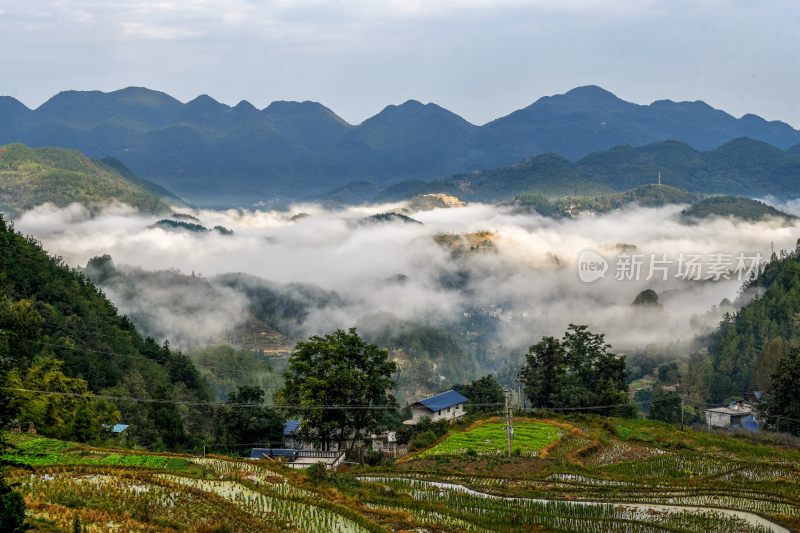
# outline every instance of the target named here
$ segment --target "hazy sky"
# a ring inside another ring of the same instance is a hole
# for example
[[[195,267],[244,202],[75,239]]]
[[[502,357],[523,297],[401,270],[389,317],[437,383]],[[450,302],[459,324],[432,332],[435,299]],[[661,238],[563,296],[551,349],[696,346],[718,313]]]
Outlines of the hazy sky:
[[[355,124],[388,105],[411,99],[435,102],[479,124],[527,105],[542,95],[563,92],[577,85],[597,84],[632,102],[647,103],[657,99],[702,100],[737,115],[750,112],[800,125],[800,1],[791,0],[195,0],[0,0],[0,94],[11,95],[33,108],[63,89],[112,90],[132,85],[156,88],[186,101],[204,92],[231,105],[245,98],[261,108],[273,100],[317,100]]]

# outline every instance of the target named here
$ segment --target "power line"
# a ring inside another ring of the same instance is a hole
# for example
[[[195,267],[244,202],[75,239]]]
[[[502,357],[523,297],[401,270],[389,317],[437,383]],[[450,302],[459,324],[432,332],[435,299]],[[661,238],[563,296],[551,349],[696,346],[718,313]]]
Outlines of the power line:
[[[299,410],[312,410],[316,409],[329,410],[398,410],[403,408],[398,406],[386,405],[354,405],[350,404],[334,405],[269,404],[237,403],[149,398],[143,398],[97,394],[89,392],[83,393],[29,389],[20,387],[0,387],[0,389],[31,394],[48,395],[117,401],[126,401],[143,403],[166,404],[193,406],[225,407],[232,408],[265,408]],[[625,406],[638,403],[633,402],[626,404],[615,404],[600,406],[578,407],[557,407],[541,408],[541,410],[594,410]],[[505,405],[505,402],[494,402],[490,403],[468,403],[472,407],[497,407]],[[529,408],[525,411],[534,411],[534,408]]]
[[[270,404],[236,403],[183,400],[148,398],[142,398],[86,393],[81,393],[58,391],[49,391],[30,389],[18,387],[0,387],[0,389],[31,394],[52,395],[114,401],[127,401],[144,403],[167,404],[194,406],[211,406],[235,408],[260,408],[264,407],[278,409],[309,410],[319,409],[328,410],[391,410],[402,409],[398,406],[386,405],[311,405],[289,404]],[[501,404],[474,404],[478,406],[492,406]]]

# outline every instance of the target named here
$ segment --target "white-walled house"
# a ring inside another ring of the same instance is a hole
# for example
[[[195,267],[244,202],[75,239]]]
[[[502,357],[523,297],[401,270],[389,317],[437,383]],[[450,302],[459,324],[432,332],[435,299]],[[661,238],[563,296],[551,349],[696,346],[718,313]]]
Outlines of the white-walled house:
[[[433,421],[446,420],[453,421],[465,415],[464,404],[469,400],[459,393],[453,390],[449,390],[431,397],[420,400],[409,406],[412,416],[410,420],[403,421],[407,425],[417,425],[422,418],[426,417]]]
[[[738,429],[744,429],[752,431],[757,430],[758,426],[754,419],[754,413],[751,406],[742,402],[734,402],[729,405],[724,407],[709,408],[705,410],[706,421],[709,428]]]

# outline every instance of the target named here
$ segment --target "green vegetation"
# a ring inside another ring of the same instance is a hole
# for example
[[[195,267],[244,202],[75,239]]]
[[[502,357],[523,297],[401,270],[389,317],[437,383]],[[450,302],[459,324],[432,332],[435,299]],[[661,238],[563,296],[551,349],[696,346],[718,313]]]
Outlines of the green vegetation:
[[[213,231],[225,236],[233,235],[234,231],[222,226],[214,226],[212,230],[210,230],[201,224],[193,221],[186,221],[189,219],[183,219],[188,215],[183,215],[176,220],[172,219],[162,219],[153,224],[152,227],[156,227],[171,231],[187,231],[195,233],[205,233]],[[194,216],[190,218],[197,220]]]
[[[531,346],[526,357],[527,361],[520,372],[526,393],[533,406],[544,408],[552,407],[567,408],[593,408],[600,414],[623,416],[633,416],[636,410],[629,402],[625,381],[625,358],[610,351],[610,346],[604,341],[604,335],[591,333],[586,326],[571,324],[561,340],[545,336],[536,344]]]
[[[752,221],[761,220],[768,217],[790,220],[794,217],[756,200],[742,197],[714,195],[710,196],[695,192],[690,194],[686,190],[664,185],[650,184],[640,186],[623,192],[594,196],[568,196],[557,198],[529,193],[520,194],[509,204],[518,212],[535,212],[543,216],[554,218],[571,217],[587,213],[605,213],[635,205],[646,207],[656,207],[679,204],[691,204],[688,208],[682,211],[682,215],[687,223],[712,216],[731,217]]]
[[[36,242],[17,233],[0,218],[0,332],[0,354],[6,353],[9,371],[2,374],[2,385],[13,389],[10,399],[14,424],[26,431],[31,423],[43,435],[74,440],[98,442],[107,438],[101,426],[122,421],[130,426],[129,443],[158,448],[188,448],[213,434],[209,416],[200,409],[178,409],[175,404],[159,400],[206,401],[210,399],[208,388],[191,361],[184,355],[141,335],[127,318],[121,316],[105,296],[81,274],[67,267],[61,260],[50,258]],[[96,396],[131,398],[111,401]]]
[[[36,146],[50,145],[72,147],[93,153],[117,154],[136,172],[198,202],[248,205],[256,198],[298,198],[335,188],[346,189],[351,181],[373,189],[402,179],[431,179],[481,168],[498,168],[542,153],[541,160],[521,164],[533,168],[518,180],[522,188],[511,190],[494,186],[488,176],[502,171],[479,172],[481,183],[462,187],[472,199],[500,193],[503,200],[538,186],[541,191],[572,190],[571,194],[589,194],[588,190],[574,191],[582,185],[622,190],[653,181],[660,170],[667,182],[690,190],[732,194],[797,196],[797,154],[782,150],[800,142],[800,134],[785,124],[749,116],[735,118],[700,102],[660,102],[643,106],[620,100],[603,88],[588,86],[540,99],[531,105],[478,127],[439,106],[412,101],[390,106],[358,125],[351,125],[317,102],[274,102],[262,111],[245,102],[232,108],[203,95],[186,104],[157,91],[133,87],[107,93],[63,91],[34,111],[9,97],[1,101],[2,143],[15,139]],[[418,192],[403,184],[408,198],[419,192],[450,192],[439,187]],[[517,181],[510,170],[501,180],[512,187]],[[471,181],[471,174],[463,174],[452,185]],[[666,138],[674,140],[643,146]]]
[[[240,386],[254,386],[263,389],[267,397],[271,398],[282,384],[282,376],[276,365],[280,360],[273,362],[266,356],[255,351],[247,349],[236,349],[229,345],[218,345],[188,350],[187,354],[197,366],[216,398],[225,399]]]
[[[327,451],[334,442],[340,449],[346,446],[352,448],[360,435],[380,432],[389,427],[389,420],[397,404],[389,391],[393,384],[392,377],[398,366],[388,358],[388,351],[373,344],[367,344],[352,327],[349,331],[338,330],[323,337],[313,335],[308,341],[298,342],[290,358],[285,376],[285,386],[277,395],[280,401],[289,406],[288,411],[302,416],[302,423],[297,433],[302,439],[318,443]],[[373,406],[373,409],[330,409],[330,406]]]
[[[543,154],[512,165],[489,170],[484,170],[467,174],[457,174],[440,180],[419,184],[412,188],[411,195],[431,193],[443,193],[470,200],[507,200],[524,193],[529,199],[537,196],[546,197],[554,197],[582,195],[592,196],[612,193],[613,189],[582,174],[567,160],[556,154]],[[405,187],[395,188],[400,193],[407,196],[409,192]],[[386,194],[391,196],[394,189],[389,188]]]
[[[164,212],[168,206],[161,198],[157,186],[121,174],[126,170],[100,161],[92,160],[75,151],[53,148],[31,148],[18,144],[0,146],[0,209],[16,213],[24,211],[45,203],[51,203],[61,208],[72,203],[80,203],[91,209],[101,208],[113,202],[120,202],[148,212]]]
[[[800,155],[752,139],[740,138],[706,152],[701,152],[682,142],[667,141],[641,146],[622,145],[592,153],[573,163],[556,154],[545,153],[508,166],[466,174],[457,174],[431,182],[408,181],[388,187],[376,198],[392,200],[412,197],[417,194],[436,192],[451,194],[467,200],[504,201],[516,198],[523,208],[537,207],[545,211],[552,209],[544,199],[570,197],[570,203],[586,211],[604,212],[632,203],[653,207],[675,203],[692,203],[700,199],[701,193],[752,196],[776,195],[794,197],[799,192],[793,178],[800,170]],[[656,184],[660,173],[663,185]],[[564,209],[558,208],[555,212],[563,214]]]
[[[484,414],[494,414],[500,411],[500,406],[504,401],[504,391],[494,376],[490,374],[476,380],[468,384],[456,385],[452,388],[470,400],[465,407],[467,413],[471,415]]]
[[[45,467],[63,465],[101,465],[135,467],[149,469],[185,470],[190,467],[190,462],[184,458],[132,453],[128,452],[116,453],[111,451],[58,440],[40,437],[28,437],[21,435],[11,439],[15,449],[2,457],[12,465],[23,465],[33,467]]]
[[[234,445],[252,443],[264,443],[264,447],[275,446],[280,446],[282,442],[283,420],[273,410],[263,406],[265,399],[264,391],[260,387],[240,386],[238,390],[229,394],[223,414],[220,418],[225,431],[226,439],[216,439],[223,444],[229,442]],[[246,446],[241,452],[247,452]]]
[[[754,221],[762,220],[766,218],[777,218],[787,221],[796,218],[759,201],[746,198],[730,196],[714,196],[697,202],[682,212],[682,215],[690,219],[700,219],[714,216],[739,218],[743,220]]]
[[[452,531],[527,531],[536,530],[582,532],[612,531],[737,532],[765,533],[773,523],[792,530],[800,526],[800,458],[797,443],[771,436],[679,430],[673,425],[655,421],[578,416],[515,420],[515,447],[521,451],[509,458],[496,450],[505,450],[504,424],[496,419],[484,420],[465,430],[456,426],[431,448],[390,465],[346,467],[337,473],[317,467],[304,472],[286,469],[279,462],[135,452],[107,449],[17,434],[13,439],[22,452],[14,458],[31,469],[12,469],[11,479],[29,502],[28,523],[36,528],[65,531],[77,520],[90,529],[111,524],[122,530],[210,530],[306,531],[310,532],[427,530]],[[42,462],[41,457],[58,457],[59,464]]]
[[[505,454],[507,449],[505,424],[500,422],[492,422],[479,424],[462,432],[453,433],[441,442],[419,454],[419,458],[441,455],[461,454],[474,452],[478,454]],[[530,421],[517,421],[514,425],[513,450],[516,455],[534,456],[549,445],[558,440],[563,430],[556,426],[546,423]]]
[[[361,220],[362,223],[374,223],[395,222],[399,222],[413,224],[422,224],[422,223],[413,218],[401,213],[391,212],[386,212],[384,213],[375,214]]]
[[[767,531],[754,515],[745,520],[725,512],[730,509],[757,514],[791,529],[800,525],[800,501],[797,483],[798,459],[797,443],[766,435],[715,433],[677,429],[674,425],[644,420],[603,418],[579,415],[555,419],[515,420],[515,447],[518,431],[527,421],[551,427],[556,438],[539,447],[548,451],[534,456],[493,454],[481,455],[460,443],[444,454],[431,453],[471,434],[455,428],[442,442],[393,466],[365,470],[362,479],[370,481],[368,496],[361,496],[376,507],[409,513],[415,521],[457,530],[524,531],[538,525],[552,531],[587,531],[610,530],[648,531],[663,528],[673,531]],[[499,449],[504,449],[503,423],[494,422]],[[605,503],[608,507],[586,506],[580,502]],[[458,485],[479,492],[466,494]]]
[[[726,313],[717,331],[712,335],[708,354],[699,354],[690,359],[688,372],[690,392],[702,400],[717,403],[743,397],[752,391],[762,391],[770,415],[768,426],[800,434],[800,423],[791,419],[800,419],[800,405],[796,383],[792,384],[797,364],[796,354],[800,348],[800,321],[796,310],[800,307],[800,249],[793,252],[782,252],[780,256],[774,255],[756,278],[747,282],[743,289],[743,296],[757,290],[758,296],[734,313]],[[779,421],[778,416],[786,418]]]
[[[395,377],[395,388],[398,400],[402,405],[418,400],[419,391],[438,391],[443,387],[461,382],[475,375],[479,369],[474,357],[463,349],[445,329],[416,321],[403,321],[385,313],[364,317],[359,323],[359,327],[368,342],[387,348],[392,358],[398,361],[399,368]],[[446,376],[446,380],[443,384],[440,376]]]

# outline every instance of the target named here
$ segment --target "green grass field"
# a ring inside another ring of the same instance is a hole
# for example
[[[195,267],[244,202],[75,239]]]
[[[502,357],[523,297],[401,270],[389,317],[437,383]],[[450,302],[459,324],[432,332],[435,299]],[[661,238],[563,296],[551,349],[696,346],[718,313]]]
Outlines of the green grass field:
[[[503,422],[493,422],[478,426],[472,429],[459,433],[452,434],[443,441],[419,454],[418,457],[425,457],[437,455],[462,454],[471,450],[479,454],[503,454],[507,448],[505,426]],[[543,449],[559,439],[564,430],[556,426],[547,423],[523,421],[514,423],[513,449],[515,454],[530,456],[536,455]]]
[[[176,470],[184,470],[190,467],[189,461],[183,458],[142,454],[133,454],[128,451],[121,453],[111,453],[107,450],[103,450],[43,437],[27,438],[23,436],[12,439],[17,451],[0,457],[13,465],[37,467],[44,467],[62,465],[94,465],[125,466],[142,468]]]

